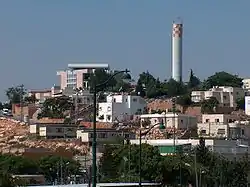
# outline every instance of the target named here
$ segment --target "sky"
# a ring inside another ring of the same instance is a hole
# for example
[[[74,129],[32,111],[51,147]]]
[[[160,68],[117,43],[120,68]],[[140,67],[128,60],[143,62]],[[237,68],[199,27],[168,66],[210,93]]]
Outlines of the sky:
[[[249,12],[250,0],[241,0],[239,4],[233,0],[212,0],[206,1],[188,0],[61,0],[0,0],[0,100],[5,99],[5,90],[10,87],[22,84],[28,89],[39,89],[48,88],[59,83],[59,79],[56,75],[56,71],[67,68],[67,64],[72,62],[93,63],[108,63],[112,69],[122,70],[128,68],[135,79],[140,72],[148,71],[162,80],[171,78],[171,32],[172,22],[180,16],[184,25],[183,48],[183,72],[184,80],[187,80],[191,68],[198,77],[203,79],[219,71],[225,71],[245,77],[250,77],[249,48],[250,39],[249,35],[250,31]]]

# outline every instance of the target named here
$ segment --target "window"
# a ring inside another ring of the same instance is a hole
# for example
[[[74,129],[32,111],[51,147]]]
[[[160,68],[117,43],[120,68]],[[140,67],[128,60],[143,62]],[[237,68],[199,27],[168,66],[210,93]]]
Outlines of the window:
[[[218,129],[217,134],[221,134],[219,135],[224,134],[225,134],[225,129]]]
[[[106,117],[109,122],[111,119],[111,115],[107,115]]]
[[[223,99],[227,99],[227,97],[225,96],[223,96]]]
[[[201,130],[201,134],[206,134],[206,130]]]
[[[126,135],[123,137],[128,138],[130,137],[129,134],[124,134]]]
[[[107,136],[107,134],[105,133],[100,133],[98,137],[101,138],[106,138]]]
[[[183,120],[181,118],[180,122],[183,123]]]
[[[125,101],[126,102],[129,100],[126,98]]]
[[[245,135],[244,130],[245,129],[241,129],[241,135]]]
[[[211,120],[207,119],[205,121],[206,123],[210,123],[208,122]]]
[[[218,123],[219,121],[219,119],[215,119],[215,122]]]
[[[134,102],[137,102],[137,99],[135,98],[134,97],[132,101]]]
[[[116,98],[115,99],[114,97],[113,102],[116,102]]]
[[[61,133],[63,132],[63,128],[56,128],[56,132]]]
[[[103,110],[102,109],[102,107],[99,107],[99,111]]]

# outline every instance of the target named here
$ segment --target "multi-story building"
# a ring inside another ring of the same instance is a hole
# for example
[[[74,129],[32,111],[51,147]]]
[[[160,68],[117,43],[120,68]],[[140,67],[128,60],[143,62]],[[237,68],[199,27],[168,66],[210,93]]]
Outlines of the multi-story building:
[[[97,121],[104,122],[108,122],[121,121],[127,119],[131,119],[132,116],[136,114],[142,114],[144,111],[146,107],[146,102],[142,97],[138,96],[134,96],[126,94],[113,94],[106,97],[106,102],[99,103],[98,106],[99,107]]]
[[[219,87],[217,86],[212,88],[207,91],[192,91],[191,96],[192,101],[197,103],[210,98],[213,97],[215,97],[218,101],[221,107],[236,107],[237,105],[236,103],[237,99],[243,98],[245,96],[245,92],[243,88],[233,87],[229,87],[221,86]]]
[[[112,128],[101,128],[97,129],[97,142],[106,143],[109,141],[113,141],[118,140],[116,139],[120,137],[123,139],[133,139],[136,137],[134,133],[128,130],[124,129],[116,130],[118,129]],[[93,129],[91,128],[79,128],[77,131],[77,138],[81,139],[81,142],[87,143],[91,143],[92,142],[93,134]]]
[[[31,124],[30,127],[30,132],[31,134],[35,134],[39,136],[47,139],[66,138],[76,138],[77,125],[72,124],[56,123],[37,123],[35,124]]]
[[[197,118],[194,116],[192,116],[184,114],[177,113],[175,114],[171,112],[172,113],[154,114],[144,114],[140,116],[141,122],[143,125],[143,122],[148,122],[149,126],[152,126],[163,122],[165,124],[166,128],[171,128],[175,127],[176,129],[185,130],[190,128],[191,127],[196,127],[197,125]]]
[[[239,121],[239,119],[236,115],[224,114],[203,114],[202,117],[202,123],[198,123],[198,127],[197,132],[198,130],[198,135],[205,137],[223,138],[230,139],[249,139],[250,137],[250,123],[247,121]]]
[[[70,88],[80,88],[88,89],[89,87],[89,79],[90,75],[94,72],[94,69],[83,69],[79,70],[71,70],[59,71],[58,70],[57,75],[60,76],[60,83],[61,89]]]

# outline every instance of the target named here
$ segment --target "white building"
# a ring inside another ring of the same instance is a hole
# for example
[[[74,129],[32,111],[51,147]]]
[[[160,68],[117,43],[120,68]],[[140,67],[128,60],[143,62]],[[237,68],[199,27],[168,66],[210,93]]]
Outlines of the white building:
[[[246,115],[250,115],[250,96],[245,96],[245,113]]]
[[[120,94],[122,95],[111,95],[107,96],[106,101],[98,104],[99,109],[97,119],[97,121],[104,122],[113,122],[117,120],[120,121],[127,119],[130,119],[131,116],[137,114],[142,114],[144,111],[146,107],[146,102],[142,97],[138,96],[134,96],[125,94]]]
[[[242,82],[243,83],[242,88],[246,90],[250,90],[250,78],[245,78],[247,79],[243,79]]]
[[[237,99],[243,98],[245,96],[245,92],[243,88],[233,87],[228,87],[222,86],[218,87],[219,86],[211,88],[207,91],[192,91],[191,96],[192,101],[197,103],[210,98],[213,97],[214,97],[217,99],[221,106],[230,107],[236,107],[237,105],[236,103]]]
[[[170,128],[174,127],[178,129],[183,130],[187,129],[191,127],[196,127],[197,125],[197,118],[194,116],[192,116],[184,114],[176,113],[177,114],[171,113],[164,113],[162,114],[144,114],[140,116],[142,124],[144,121],[148,121],[150,125],[150,126],[164,122],[163,123],[165,124],[166,128]]]
[[[197,127],[198,135],[202,136],[203,137],[224,138],[229,139],[249,139],[250,137],[250,123],[247,121],[239,121],[239,120],[236,115],[222,114],[203,114],[202,117],[202,123],[198,123]]]

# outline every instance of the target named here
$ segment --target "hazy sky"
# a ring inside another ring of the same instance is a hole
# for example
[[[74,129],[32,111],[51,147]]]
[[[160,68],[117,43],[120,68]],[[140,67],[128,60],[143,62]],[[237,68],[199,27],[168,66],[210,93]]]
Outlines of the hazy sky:
[[[245,77],[250,76],[250,64],[248,60],[250,39],[249,35],[250,31],[250,10],[250,0],[237,1],[233,0],[209,0],[205,1],[193,0],[35,0],[0,0],[0,61],[1,65],[0,72],[0,99],[4,99],[4,89],[14,85],[23,84],[28,88],[49,88],[58,81],[56,71],[67,67],[68,62],[108,62],[113,69],[130,69],[135,79],[141,71],[149,71],[154,75],[163,79],[171,77],[171,25],[173,20],[180,16],[184,22],[183,65],[184,78],[187,79],[190,68],[194,70],[195,74],[203,79],[217,71],[225,70]]]

